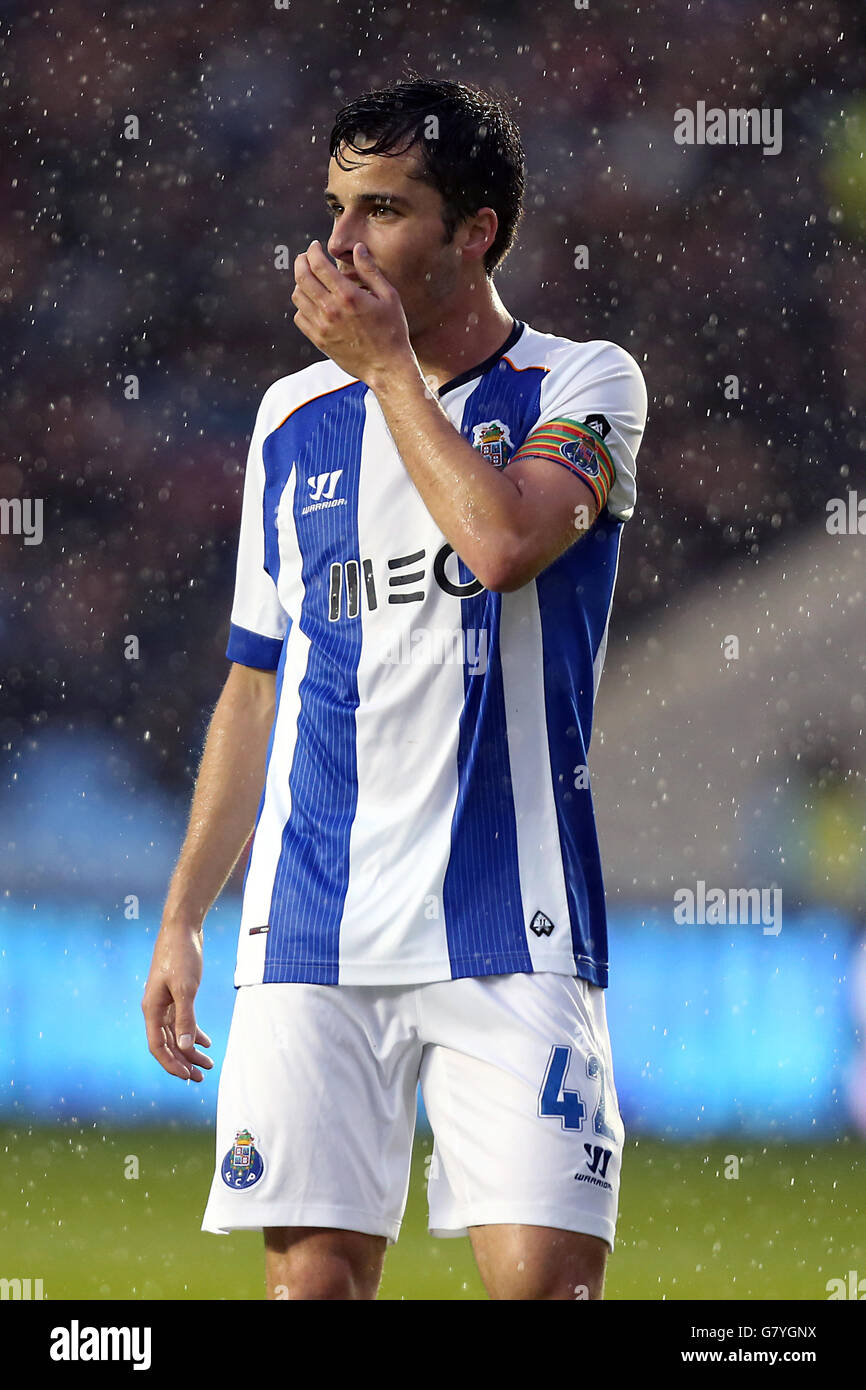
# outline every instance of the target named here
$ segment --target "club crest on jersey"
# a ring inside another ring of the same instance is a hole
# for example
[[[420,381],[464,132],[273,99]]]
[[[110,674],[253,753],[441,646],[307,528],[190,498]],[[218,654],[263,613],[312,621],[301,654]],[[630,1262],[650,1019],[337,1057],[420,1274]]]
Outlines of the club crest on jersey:
[[[221,1174],[224,1182],[230,1187],[236,1190],[245,1190],[255,1184],[263,1174],[263,1160],[255,1145],[254,1137],[247,1129],[236,1132],[233,1145],[225,1156],[221,1168]]]
[[[597,453],[597,448],[594,442],[586,438],[573,438],[560,443],[560,452],[564,458],[589,476],[594,477],[598,475],[600,468]]]
[[[473,426],[472,445],[497,469],[505,466],[513,448],[508,426],[500,420],[493,420]]]

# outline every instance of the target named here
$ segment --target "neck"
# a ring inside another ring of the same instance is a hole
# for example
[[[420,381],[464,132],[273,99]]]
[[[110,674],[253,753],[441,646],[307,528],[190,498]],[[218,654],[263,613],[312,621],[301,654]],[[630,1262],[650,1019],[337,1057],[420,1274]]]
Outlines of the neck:
[[[460,295],[459,302],[445,308],[430,325],[410,333],[411,343],[423,374],[429,380],[433,377],[439,387],[482,362],[501,346],[512,328],[513,317],[503,304],[492,282],[483,274],[481,281],[469,287],[469,291]]]

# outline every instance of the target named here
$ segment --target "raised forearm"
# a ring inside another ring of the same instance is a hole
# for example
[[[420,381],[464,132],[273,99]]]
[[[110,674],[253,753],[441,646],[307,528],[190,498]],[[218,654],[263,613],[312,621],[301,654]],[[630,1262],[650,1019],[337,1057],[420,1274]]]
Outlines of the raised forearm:
[[[253,828],[264,779],[267,747],[274,716],[275,673],[233,665],[212,717],[192,801],[187,830],[180,856],[172,877],[163,914],[163,926],[199,926],[229,876]]]
[[[371,384],[394,442],[407,470],[437,525],[472,573],[489,589],[497,589],[517,535],[521,494],[506,472],[493,468],[457,430],[427,387],[416,363]]]

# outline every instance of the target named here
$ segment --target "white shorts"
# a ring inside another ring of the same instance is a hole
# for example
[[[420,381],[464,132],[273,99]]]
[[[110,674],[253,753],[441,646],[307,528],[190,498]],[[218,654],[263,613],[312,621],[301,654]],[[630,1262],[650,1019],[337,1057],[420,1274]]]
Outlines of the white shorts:
[[[238,987],[218,1097],[216,1169],[201,1229],[222,1234],[234,1229],[291,1226],[332,1227],[397,1238],[407,1200],[418,1082],[435,1137],[428,1178],[429,1228],[437,1236],[465,1235],[469,1226],[504,1223],[532,1224],[597,1235],[613,1249],[624,1132],[614,1085],[603,990],[580,978],[547,973],[521,973],[402,986],[363,986],[269,983]]]

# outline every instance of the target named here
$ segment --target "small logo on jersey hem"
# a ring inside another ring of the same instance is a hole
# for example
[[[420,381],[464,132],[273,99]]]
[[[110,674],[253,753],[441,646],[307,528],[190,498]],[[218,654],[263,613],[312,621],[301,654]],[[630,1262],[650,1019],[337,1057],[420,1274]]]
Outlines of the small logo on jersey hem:
[[[269,930],[269,925],[262,925],[249,928],[248,933],[250,936],[262,934],[267,934]]]
[[[530,922],[530,930],[539,937],[544,936],[549,937],[555,929],[555,925],[547,915],[540,911],[537,911]]]
[[[473,430],[472,445],[498,469],[504,468],[513,449],[513,445],[507,424],[497,419],[474,425]]]
[[[262,1177],[264,1169],[263,1157],[255,1146],[255,1138],[248,1129],[244,1129],[235,1133],[234,1142],[221,1164],[221,1176],[226,1185],[235,1190],[246,1190],[252,1186]]]

